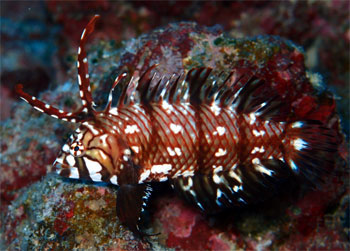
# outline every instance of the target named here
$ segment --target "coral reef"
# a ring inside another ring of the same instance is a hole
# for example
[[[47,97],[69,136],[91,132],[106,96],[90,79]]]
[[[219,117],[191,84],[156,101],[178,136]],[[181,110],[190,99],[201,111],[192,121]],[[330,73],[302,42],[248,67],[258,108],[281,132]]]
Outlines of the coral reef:
[[[130,73],[141,72],[154,63],[159,63],[158,71],[163,74],[181,73],[193,67],[204,66],[214,67],[216,74],[239,65],[255,69],[258,75],[270,76],[271,84],[285,101],[292,105],[296,118],[322,120],[335,128],[340,129],[339,119],[335,112],[336,106],[327,88],[335,90],[339,96],[338,107],[343,120],[343,126],[348,123],[346,110],[348,73],[349,57],[345,52],[350,41],[345,9],[348,3],[340,1],[295,3],[290,1],[284,4],[251,2],[223,3],[206,3],[199,5],[194,2],[163,3],[165,12],[155,12],[156,2],[113,3],[108,1],[92,2],[83,10],[78,2],[47,1],[45,9],[41,4],[32,6],[37,11],[22,22],[2,23],[2,55],[6,60],[6,66],[1,69],[2,89],[9,93],[1,99],[10,108],[11,99],[16,108],[7,111],[7,120],[1,122],[1,245],[2,249],[33,249],[37,248],[60,249],[82,248],[159,249],[171,248],[188,250],[199,249],[223,250],[234,249],[349,249],[349,176],[340,160],[332,175],[318,189],[312,190],[292,185],[285,193],[256,207],[238,208],[216,216],[205,215],[176,197],[170,189],[161,187],[151,204],[144,225],[146,232],[159,235],[149,236],[149,243],[135,239],[131,232],[119,224],[115,210],[115,187],[89,183],[75,182],[51,174],[51,165],[59,149],[73,128],[69,124],[38,113],[22,101],[18,103],[11,90],[13,84],[22,81],[27,91],[39,95],[50,104],[69,110],[79,106],[75,64],[76,56],[75,50],[82,28],[93,13],[98,12],[103,16],[88,50],[93,93],[98,105],[102,106],[106,101],[106,93],[117,74],[126,71]],[[42,54],[29,49],[26,54],[17,47],[24,45],[36,49],[37,37],[45,37],[46,41]],[[303,46],[305,50],[286,39],[274,36],[246,37],[258,34],[271,34],[286,37]],[[8,43],[19,35],[21,43],[11,48]],[[166,25],[169,20],[191,20],[200,23],[183,22]],[[342,156],[347,159],[346,144],[338,146]],[[50,14],[51,20],[46,24],[42,13],[46,11]],[[40,20],[36,26],[28,25],[28,19]],[[326,76],[327,87],[315,70]],[[25,10],[21,7],[15,10],[17,16]],[[51,91],[43,91],[51,80]],[[27,65],[34,66],[25,74],[20,69],[28,70]],[[161,24],[163,28],[147,33]],[[16,32],[10,32],[14,25],[18,27]],[[37,30],[26,29],[22,27],[37,27]],[[209,28],[204,25],[223,24]],[[60,44],[57,48],[53,40]],[[130,39],[124,42],[120,39]]]

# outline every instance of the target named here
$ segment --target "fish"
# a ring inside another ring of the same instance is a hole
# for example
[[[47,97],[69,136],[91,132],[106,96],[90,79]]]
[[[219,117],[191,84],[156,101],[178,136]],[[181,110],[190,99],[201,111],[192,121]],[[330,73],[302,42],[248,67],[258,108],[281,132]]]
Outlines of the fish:
[[[169,182],[176,192],[204,212],[210,213],[233,207],[251,204],[275,190],[277,185],[291,176],[297,177],[304,183],[317,184],[323,174],[330,172],[338,154],[336,131],[319,121],[301,121],[293,119],[290,115],[291,109],[268,84],[269,80],[257,76],[253,70],[232,69],[224,78],[214,75],[212,68],[204,67],[191,69],[185,74],[175,74],[169,77],[164,76],[157,78],[154,72],[158,65],[151,66],[139,77],[133,77],[127,82],[127,72],[117,76],[109,92],[106,107],[102,110],[97,110],[92,97],[85,44],[92,33],[99,15],[95,15],[83,30],[79,45],[77,62],[79,91],[82,106],[74,112],[66,112],[50,105],[23,91],[22,84],[15,85],[18,96],[37,110],[54,118],[77,124],[79,126],[63,146],[53,165],[58,174],[67,178],[109,183],[118,186],[116,208],[118,218],[135,234],[142,235],[139,223],[153,191],[153,184],[160,182]],[[117,100],[113,99],[116,86],[121,88]]]

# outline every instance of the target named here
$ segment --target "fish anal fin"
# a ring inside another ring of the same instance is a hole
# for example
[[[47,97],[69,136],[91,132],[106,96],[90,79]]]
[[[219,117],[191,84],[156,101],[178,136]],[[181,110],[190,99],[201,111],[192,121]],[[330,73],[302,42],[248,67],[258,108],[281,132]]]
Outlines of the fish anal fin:
[[[285,183],[288,179],[292,177],[292,173],[285,162],[281,160],[273,158],[269,159],[258,159],[254,158],[252,162],[241,166],[240,169],[242,174],[243,190],[245,195],[249,198],[257,198],[256,202],[268,199],[272,195],[277,193],[279,189],[278,188]]]
[[[253,164],[239,165],[234,169],[208,174],[202,174],[198,173],[193,176],[187,177],[178,177],[172,180],[175,189],[180,195],[206,213],[216,213],[235,206],[243,206],[249,204],[253,204],[268,199],[279,191],[278,187],[291,177],[292,173],[283,161],[275,159],[264,159],[257,163]]]

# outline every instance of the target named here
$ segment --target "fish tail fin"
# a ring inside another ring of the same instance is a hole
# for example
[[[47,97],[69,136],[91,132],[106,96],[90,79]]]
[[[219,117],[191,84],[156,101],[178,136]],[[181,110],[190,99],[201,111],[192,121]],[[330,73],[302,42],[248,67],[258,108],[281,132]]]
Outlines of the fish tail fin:
[[[309,121],[298,121],[289,124],[286,133],[285,144],[285,160],[293,172],[309,181],[313,186],[318,184],[326,174],[329,174],[334,167],[338,155],[339,157],[338,146],[340,142],[336,130],[327,127],[319,122]]]

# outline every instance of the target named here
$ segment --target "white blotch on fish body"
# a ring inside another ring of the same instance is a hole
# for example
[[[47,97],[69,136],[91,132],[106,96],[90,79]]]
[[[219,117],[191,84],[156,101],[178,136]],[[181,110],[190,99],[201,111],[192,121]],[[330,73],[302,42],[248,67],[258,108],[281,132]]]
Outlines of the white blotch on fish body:
[[[151,172],[154,173],[164,174],[168,174],[168,172],[172,169],[172,165],[170,164],[163,164],[159,165],[152,165]]]
[[[140,131],[137,125],[127,125],[125,129],[125,133],[130,134],[132,134],[136,132],[140,132]]]
[[[258,152],[263,153],[265,152],[264,146],[260,146],[262,147],[254,147],[254,148],[251,152],[251,154],[254,154]]]
[[[217,152],[215,154],[216,157],[220,157],[226,155],[227,152],[226,149],[219,148]]]
[[[210,110],[215,114],[213,115],[218,116],[220,114],[221,108],[217,105],[214,103],[210,106]]]
[[[177,134],[184,128],[180,125],[176,125],[178,124],[171,123],[170,125],[170,129],[176,134]]]
[[[118,109],[117,108],[113,108],[109,110],[109,114],[110,113],[113,115],[117,116],[119,113],[118,114]]]
[[[139,149],[141,149],[137,146],[131,146],[131,148],[135,153],[139,153]]]
[[[265,135],[265,131],[258,131],[254,129],[252,130],[254,131],[252,131],[255,136],[257,137]]]
[[[170,156],[175,156],[176,154],[174,150],[170,147],[167,147],[167,150]]]
[[[171,114],[170,113],[175,111],[173,106],[167,102],[168,101],[163,100],[161,106],[162,104],[162,108],[164,109],[167,114]]]
[[[219,135],[220,136],[224,135],[226,131],[225,127],[219,126],[216,128]]]
[[[180,148],[176,147],[175,146],[174,150],[177,155],[180,156],[182,155],[182,152]]]

